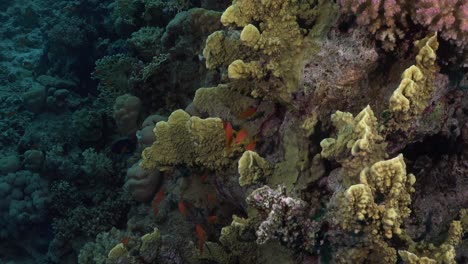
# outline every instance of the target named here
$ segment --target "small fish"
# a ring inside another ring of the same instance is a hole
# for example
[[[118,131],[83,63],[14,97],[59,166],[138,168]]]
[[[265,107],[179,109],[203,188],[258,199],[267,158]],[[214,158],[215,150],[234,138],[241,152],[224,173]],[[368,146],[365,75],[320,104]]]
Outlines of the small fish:
[[[218,221],[218,217],[216,215],[212,215],[208,217],[207,220],[208,224],[213,224],[217,222]]]
[[[256,144],[256,140],[254,139],[246,146],[246,150],[253,151],[255,148]]]
[[[164,189],[161,189],[161,190],[157,192],[156,196],[154,197],[152,207],[154,215],[155,216],[157,216],[159,208],[158,208],[160,203],[161,203],[164,198],[165,194],[165,193]]]
[[[135,151],[137,143],[136,137],[130,136],[128,137],[124,137],[112,142],[111,147],[111,151],[116,154],[120,155],[130,153],[134,151]]]
[[[201,256],[203,253],[203,247],[205,238],[205,234],[203,229],[200,224],[196,224],[196,231],[198,239],[198,246]]]
[[[251,117],[257,112],[257,108],[253,107],[250,107],[244,111],[240,114],[239,114],[238,118],[241,119],[247,119]]]
[[[11,111],[13,112],[9,112],[5,114],[5,117],[9,118],[14,116],[18,113],[15,111]]]
[[[205,173],[200,176],[201,183],[205,183],[208,177],[208,172]]]
[[[248,134],[246,130],[245,129],[241,129],[241,130],[237,132],[235,140],[235,144],[239,144],[243,142],[248,136]]]
[[[184,218],[187,218],[187,208],[184,202],[182,200],[178,202],[178,207],[179,211]]]
[[[208,193],[207,196],[208,201],[214,205],[218,205],[218,203],[216,199],[212,194]]]
[[[128,245],[131,239],[131,237],[126,237],[122,238],[120,242],[125,246],[129,246]]]
[[[233,138],[233,130],[232,125],[228,122],[224,122],[224,126],[226,142],[226,146],[230,146]]]

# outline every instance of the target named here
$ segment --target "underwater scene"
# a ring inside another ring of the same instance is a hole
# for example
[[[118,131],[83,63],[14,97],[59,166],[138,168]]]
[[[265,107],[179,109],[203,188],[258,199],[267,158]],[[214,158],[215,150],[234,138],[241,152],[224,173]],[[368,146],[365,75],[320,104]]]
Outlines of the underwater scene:
[[[468,0],[0,0],[0,264],[443,264],[468,263]]]

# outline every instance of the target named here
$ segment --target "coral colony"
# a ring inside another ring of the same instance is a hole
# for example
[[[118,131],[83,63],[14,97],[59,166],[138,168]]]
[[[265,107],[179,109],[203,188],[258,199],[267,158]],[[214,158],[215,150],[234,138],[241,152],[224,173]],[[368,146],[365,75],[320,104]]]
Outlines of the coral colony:
[[[2,0],[0,10],[0,264],[369,264],[445,264],[468,263],[468,0],[73,0]]]

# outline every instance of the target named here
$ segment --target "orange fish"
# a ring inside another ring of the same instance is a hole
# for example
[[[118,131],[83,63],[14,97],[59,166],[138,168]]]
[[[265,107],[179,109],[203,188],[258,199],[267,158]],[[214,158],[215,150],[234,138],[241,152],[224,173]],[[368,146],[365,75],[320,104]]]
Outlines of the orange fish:
[[[213,205],[217,205],[218,203],[216,199],[212,194],[208,193],[207,196],[208,201],[212,203]]]
[[[209,216],[207,219],[208,224],[212,224],[217,222],[218,219],[216,215],[211,215],[213,216]]]
[[[203,229],[200,224],[196,224],[196,230],[197,236],[199,240],[198,241],[198,246],[201,256],[203,253],[203,247],[205,238],[205,234]]]
[[[179,211],[185,219],[187,216],[187,208],[184,202],[181,200],[180,202],[179,200],[178,207]]]
[[[256,144],[256,140],[255,139],[253,140],[246,146],[246,150],[253,151],[255,148]]]
[[[125,246],[127,246],[129,243],[131,239],[130,237],[126,237],[122,238],[120,242]]]
[[[249,107],[249,108],[242,112],[238,117],[240,119],[247,119],[251,117],[256,113],[257,109],[258,108],[253,107]]]
[[[158,207],[159,205],[164,198],[165,194],[164,189],[160,189],[162,190],[158,191],[153,201],[152,207],[154,215],[157,216],[159,208],[158,210]]]
[[[230,146],[232,141],[233,135],[233,130],[232,125],[228,122],[224,122],[224,126],[226,142],[226,146]]]
[[[242,130],[238,131],[235,139],[235,144],[239,144],[243,142],[248,136],[248,134],[246,130],[244,129],[240,129]]]

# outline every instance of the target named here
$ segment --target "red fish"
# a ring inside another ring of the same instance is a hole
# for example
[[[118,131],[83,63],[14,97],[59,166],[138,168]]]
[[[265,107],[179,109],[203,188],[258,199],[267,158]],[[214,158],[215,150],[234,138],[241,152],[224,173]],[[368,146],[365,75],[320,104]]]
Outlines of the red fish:
[[[127,246],[129,243],[131,239],[130,237],[126,237],[122,238],[120,242],[125,246]]]
[[[235,139],[235,144],[239,144],[243,142],[248,136],[248,134],[246,130],[244,129],[240,129],[242,130],[238,131]]]
[[[257,112],[257,108],[253,107],[249,107],[249,108],[242,112],[238,117],[240,119],[247,119],[251,117]]]
[[[217,222],[218,219],[216,215],[211,215],[213,216],[209,216],[207,219],[208,224],[212,224]]]
[[[200,224],[196,224],[196,231],[198,239],[198,246],[201,256],[203,253],[203,247],[205,238],[205,234],[203,229]]]
[[[226,142],[226,146],[230,146],[232,141],[233,135],[233,130],[232,125],[228,122],[224,122],[224,126]]]
[[[179,211],[185,219],[187,216],[187,208],[184,202],[183,201],[179,201],[178,206]]]
[[[256,144],[256,140],[255,139],[253,140],[246,146],[246,150],[253,151],[255,148]]]
[[[217,205],[218,203],[216,199],[212,194],[208,193],[207,196],[208,201],[212,203],[213,205]]]
[[[154,215],[157,216],[159,208],[158,207],[161,202],[164,198],[165,194],[164,189],[161,189],[161,190],[157,192],[156,196],[154,197],[152,207]]]
[[[205,183],[208,177],[208,172],[204,173],[204,174],[200,176],[201,183]]]

